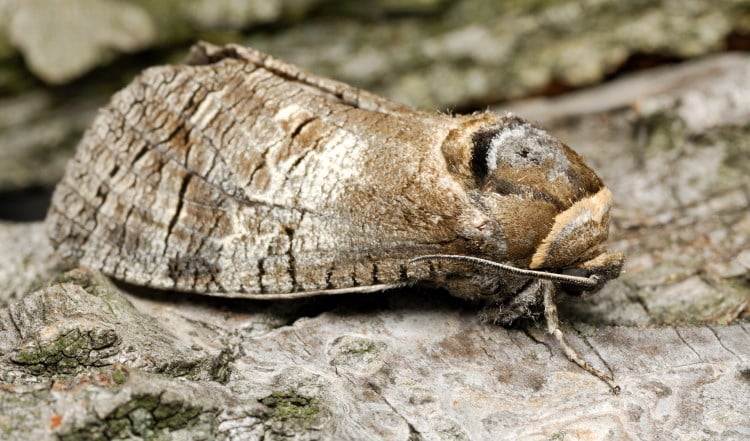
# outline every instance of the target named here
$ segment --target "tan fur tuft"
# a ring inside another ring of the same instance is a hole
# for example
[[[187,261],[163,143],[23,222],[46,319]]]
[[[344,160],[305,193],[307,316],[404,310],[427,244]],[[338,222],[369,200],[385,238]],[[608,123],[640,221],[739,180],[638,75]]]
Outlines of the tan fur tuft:
[[[568,209],[557,215],[552,228],[547,236],[538,247],[531,260],[530,268],[562,268],[585,256],[585,251],[594,248],[605,240],[608,236],[609,214],[613,199],[612,194],[608,188],[604,187],[594,195],[578,201]]]

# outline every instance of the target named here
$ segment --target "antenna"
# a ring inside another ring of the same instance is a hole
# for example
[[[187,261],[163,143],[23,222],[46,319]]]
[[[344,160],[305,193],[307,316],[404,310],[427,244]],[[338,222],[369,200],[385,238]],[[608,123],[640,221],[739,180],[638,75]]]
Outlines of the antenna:
[[[409,260],[409,263],[414,263],[426,261],[447,261],[468,263],[489,268],[510,274],[520,276],[526,276],[542,280],[546,280],[578,286],[587,289],[592,289],[599,285],[600,281],[600,277],[596,275],[592,275],[588,277],[583,277],[519,268],[509,265],[471,256],[439,254],[428,255],[420,256]]]

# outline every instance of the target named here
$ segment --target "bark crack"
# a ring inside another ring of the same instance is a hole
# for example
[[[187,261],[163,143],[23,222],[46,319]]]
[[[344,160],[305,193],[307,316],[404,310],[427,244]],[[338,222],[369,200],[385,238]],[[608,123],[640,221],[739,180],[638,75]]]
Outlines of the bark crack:
[[[546,341],[539,339],[531,333],[531,332],[527,327],[523,327],[522,330],[524,333],[526,335],[534,342],[539,345],[543,346],[549,353],[550,358],[553,358],[555,356],[555,352],[553,351],[551,347]]]
[[[676,327],[672,327],[672,328],[684,345],[686,345],[695,355],[698,358],[699,362],[703,363],[706,361],[701,356],[693,347],[682,335]]]
[[[287,227],[285,229],[285,233],[287,236],[289,244],[286,252],[288,259],[288,264],[287,271],[291,281],[292,287],[291,291],[295,292],[299,291],[299,286],[297,282],[296,273],[296,261],[293,249],[295,234],[295,229]]]
[[[297,329],[293,329],[293,333],[296,339],[300,341],[302,350],[306,353],[308,357],[312,357],[313,354],[307,349],[308,345],[300,335]]]
[[[407,424],[410,433],[409,440],[412,441],[422,440],[423,436],[410,421],[410,420],[403,415],[382,393],[381,388],[371,381],[369,381],[366,383],[374,393],[398,416]]]
[[[712,333],[715,337],[720,346],[726,351],[731,354],[741,362],[743,362],[743,360],[740,356],[725,345],[724,344],[719,335],[716,331],[712,326],[706,326]]]
[[[607,361],[596,348],[589,340],[589,339],[584,336],[579,334],[579,336],[586,346],[590,348],[590,349],[601,362],[605,368],[609,371],[610,375],[614,375],[614,371],[611,366]]]
[[[259,291],[262,295],[266,292],[266,288],[263,283],[263,278],[265,275],[265,271],[264,267],[265,259],[263,258],[259,258],[257,262],[258,276],[257,280],[258,280]]]
[[[177,206],[168,226],[166,235],[164,241],[164,252],[163,254],[164,256],[169,245],[169,240],[179,217],[183,207],[185,194],[188,185],[193,175],[192,173],[188,173],[183,177],[178,195]]]
[[[15,317],[15,314],[13,314],[13,309],[9,309],[9,313],[8,315],[10,319],[10,321],[19,337],[19,339],[21,339],[25,338],[25,336],[20,327]]]

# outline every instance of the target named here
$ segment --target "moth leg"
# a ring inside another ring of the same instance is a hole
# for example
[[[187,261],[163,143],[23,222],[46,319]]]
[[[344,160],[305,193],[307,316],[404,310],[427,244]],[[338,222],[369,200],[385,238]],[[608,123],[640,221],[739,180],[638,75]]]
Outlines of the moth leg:
[[[550,332],[556,339],[569,359],[583,369],[598,378],[609,386],[614,394],[620,393],[620,387],[614,381],[613,377],[605,374],[594,367],[580,356],[567,342],[562,332],[559,328],[559,323],[556,305],[554,301],[555,287],[550,283],[544,283],[544,292],[543,296],[544,304],[544,312],[549,334]]]
[[[543,281],[535,280],[530,280],[527,284],[510,298],[502,298],[495,303],[491,303],[483,308],[480,314],[480,319],[484,322],[488,322],[505,326],[509,326],[514,322],[520,318],[529,317],[534,317],[540,312],[537,308],[542,301],[541,294],[543,288],[540,285]]]

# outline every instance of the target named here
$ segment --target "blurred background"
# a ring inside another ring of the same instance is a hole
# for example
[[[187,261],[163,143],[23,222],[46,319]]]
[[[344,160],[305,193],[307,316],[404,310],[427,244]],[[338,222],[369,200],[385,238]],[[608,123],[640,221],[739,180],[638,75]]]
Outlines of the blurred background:
[[[109,97],[148,65],[182,62],[191,43],[203,39],[217,44],[233,42],[255,47],[324,76],[328,76],[425,109],[464,112],[476,110],[514,108],[510,101],[531,97],[552,97],[615,79],[631,72],[676,63],[721,52],[750,50],[750,2],[725,0],[629,0],[548,1],[542,0],[371,0],[367,2],[323,0],[0,0],[0,219],[21,221],[43,219],[50,193],[84,130]]]

